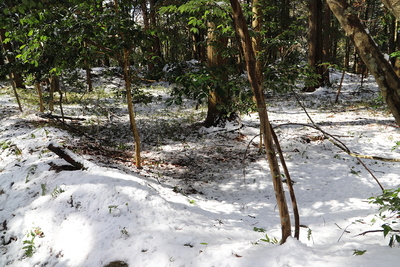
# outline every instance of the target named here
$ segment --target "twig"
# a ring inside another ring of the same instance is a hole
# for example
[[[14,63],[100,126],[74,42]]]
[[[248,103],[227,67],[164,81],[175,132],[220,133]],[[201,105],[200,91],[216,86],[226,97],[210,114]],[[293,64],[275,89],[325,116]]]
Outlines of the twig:
[[[303,104],[294,90],[293,91],[293,92],[297,101],[311,122],[313,126],[313,128],[318,130],[324,134],[324,136],[336,146],[342,149],[343,151],[352,156],[356,155],[358,155],[352,152],[351,152],[349,148],[340,140],[334,136],[326,132],[319,127],[313,120],[306,109]],[[361,157],[356,157],[357,161],[367,170],[377,183],[381,189],[384,192],[384,188],[377,178],[372,172],[364,163],[360,158]]]
[[[361,236],[362,234],[362,236],[369,233],[379,232],[383,232],[385,230],[381,229],[383,230],[372,230],[366,231],[354,236],[354,237]]]
[[[343,69],[341,78],[339,86],[337,92],[335,100],[335,103],[338,103],[339,97],[341,90],[345,74],[345,69]]]
[[[379,232],[384,232],[383,228],[382,230],[370,230],[366,231],[354,236],[355,237],[363,235],[370,233]],[[400,232],[400,230],[392,230],[389,232],[398,232],[396,233]]]
[[[63,116],[55,115],[50,112],[51,113],[37,113],[36,115],[42,118],[55,119],[63,119],[74,120],[83,121],[87,119],[83,118],[79,118],[75,117]]]
[[[274,128],[276,128],[289,125],[294,125],[308,127],[318,130],[324,134],[324,137],[330,141],[336,146],[345,152],[349,155],[358,158],[370,159],[375,160],[389,162],[400,162],[400,158],[386,158],[378,156],[364,155],[355,153],[349,150],[346,145],[335,136],[326,132],[317,126],[311,125],[312,124],[298,123],[284,123],[286,124],[282,124],[274,126]],[[335,140],[332,140],[328,137],[330,137]]]
[[[347,231],[347,228],[351,226],[353,223],[352,223],[347,226],[346,227],[342,232],[342,233],[338,239],[337,241],[338,243],[344,234],[345,233],[349,233],[351,232]],[[341,229],[342,229],[340,226],[335,223],[338,228]]]
[[[253,140],[259,136],[261,136],[261,134],[259,134],[255,136],[249,141],[243,156],[242,162],[243,166],[243,170],[244,182],[246,182],[246,170],[245,163],[244,165],[246,159],[247,153],[249,149],[250,145],[253,141]]]

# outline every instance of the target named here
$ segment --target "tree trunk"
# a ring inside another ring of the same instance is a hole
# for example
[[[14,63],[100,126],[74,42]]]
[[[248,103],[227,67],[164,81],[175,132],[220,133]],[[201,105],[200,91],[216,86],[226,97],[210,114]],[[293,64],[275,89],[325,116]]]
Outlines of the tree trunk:
[[[262,12],[260,7],[261,3],[259,3],[259,0],[253,0],[252,5],[253,18],[252,23],[252,28],[255,33],[252,38],[252,45],[256,58],[256,69],[257,75],[259,79],[259,83],[262,84],[263,82],[263,67],[262,69],[263,64],[262,60],[260,58],[259,53],[261,53],[261,36],[262,16]]]
[[[130,64],[129,65],[130,59],[130,53],[128,49],[124,49],[123,54],[122,64],[124,76],[125,85],[127,101],[128,111],[130,120],[130,124],[131,130],[133,134],[135,143],[135,156],[136,164],[137,168],[141,168],[141,147],[140,136],[137,127],[135,119],[135,114],[132,97],[131,87],[131,83]]]
[[[199,33],[192,33],[193,48],[194,58],[200,61],[201,62],[206,62],[206,53],[204,45],[203,46],[204,40],[204,31],[203,29],[199,29]]]
[[[235,24],[235,28],[241,39],[243,47],[246,64],[246,68],[248,73],[248,78],[256,99],[260,121],[261,132],[265,133],[264,136],[264,140],[268,162],[274,186],[275,193],[280,215],[282,231],[282,239],[281,243],[284,243],[289,236],[291,236],[291,223],[285,196],[278,163],[273,143],[272,130],[268,117],[263,91],[257,75],[256,64],[256,60],[251,40],[246,22],[240,5],[237,0],[230,0],[233,11],[233,17]]]
[[[93,88],[92,79],[91,70],[89,60],[87,57],[87,55],[85,55],[84,63],[84,67],[86,75],[86,80],[87,88],[88,92],[92,92]],[[88,47],[87,42],[84,42],[83,46],[86,48]]]
[[[152,60],[157,68],[161,66],[158,66],[161,61],[162,57],[161,48],[161,44],[160,39],[157,34],[153,34],[153,41],[152,52],[154,57]],[[154,29],[158,28],[157,27],[157,17],[156,4],[156,0],[150,0],[150,26]]]
[[[281,0],[280,3],[281,16],[280,17],[281,30],[282,32],[286,31],[289,27],[291,22],[290,19],[290,0]]]
[[[204,127],[221,126],[225,126],[227,120],[234,120],[237,114],[233,113],[229,114],[227,107],[229,106],[232,99],[226,89],[222,87],[223,81],[228,81],[228,74],[218,70],[226,64],[226,61],[221,54],[221,48],[227,46],[227,38],[219,37],[215,35],[215,31],[216,27],[214,22],[208,22],[208,35],[207,56],[207,65],[215,78],[216,85],[217,89],[211,90],[208,97],[208,107],[207,116],[204,122]]]
[[[396,18],[399,22],[400,20],[400,1],[398,0],[381,0],[381,1]]]
[[[322,62],[327,63],[331,63],[332,46],[331,35],[332,37],[331,20],[331,12],[328,5],[325,3],[324,5],[323,24],[322,28],[323,32],[323,49]],[[323,65],[322,68],[322,76],[323,84],[325,85],[330,85],[329,65]]]
[[[394,64],[394,69],[397,75],[400,76],[400,57],[395,57]],[[397,31],[396,40],[396,49],[394,50],[400,50],[400,33],[398,32]],[[398,26],[399,21],[396,21],[396,26]]]
[[[53,75],[50,79],[50,83],[49,100],[49,109],[50,111],[54,111],[54,92],[56,92],[60,91],[59,80],[57,76],[55,75]]]
[[[5,64],[5,60],[3,50],[4,49],[0,48],[0,68],[3,68]],[[4,80],[6,79],[6,75],[4,74],[0,74],[1,76],[0,75],[0,80]]]
[[[157,28],[157,13],[155,8],[156,0],[141,0],[141,9],[142,9],[144,29],[146,30],[153,29]],[[154,72],[159,64],[162,56],[161,51],[161,43],[159,38],[157,34],[153,34],[152,38],[153,42],[152,47],[151,47],[147,57],[148,63],[148,69],[149,73]],[[149,12],[147,5],[149,4],[150,11]]]
[[[44,108],[43,99],[41,86],[39,81],[36,81],[35,83],[35,87],[37,91],[39,100],[39,106],[40,112],[44,112]]]
[[[339,21],[346,33],[353,42],[358,51],[359,55],[375,78],[380,88],[382,96],[386,102],[395,119],[397,124],[400,125],[400,79],[396,74],[390,63],[386,60],[374,41],[368,33],[352,8],[345,0],[326,0],[332,11]]]
[[[86,80],[87,88],[88,92],[92,92],[93,91],[93,87],[92,80],[91,70],[88,64],[87,65],[87,60],[85,60],[85,66]]]
[[[255,33],[252,38],[252,45],[256,58],[256,70],[260,85],[261,84],[262,86],[264,77],[263,72],[263,64],[261,60],[259,55],[261,52],[261,34],[262,16],[262,12],[260,6],[259,0],[253,0],[252,3],[253,20],[252,21],[252,28]],[[259,148],[259,152],[261,152],[263,147],[263,132],[260,132]],[[253,99],[255,103],[256,103],[256,99]]]
[[[345,55],[343,65],[344,63],[344,69],[348,71],[350,66],[350,50],[351,52],[350,40],[347,36],[346,38],[345,51]]]
[[[309,0],[309,18],[308,22],[309,28],[308,44],[309,48],[308,55],[308,64],[315,72],[315,73],[320,75],[321,77],[318,81],[308,81],[312,84],[307,86],[302,90],[308,92],[312,92],[316,90],[316,88],[320,87],[323,83],[322,74],[323,76],[323,68],[320,64],[322,63],[323,52],[322,31],[322,0]]]
[[[15,80],[14,78],[13,80],[13,75],[11,72],[9,76],[11,85],[12,86],[15,97],[20,111],[23,112],[22,106],[20,101],[16,85]]]

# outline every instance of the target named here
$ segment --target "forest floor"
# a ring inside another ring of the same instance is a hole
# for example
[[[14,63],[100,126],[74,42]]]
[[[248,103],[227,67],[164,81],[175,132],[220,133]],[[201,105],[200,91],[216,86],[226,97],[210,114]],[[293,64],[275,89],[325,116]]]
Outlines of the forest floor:
[[[158,83],[146,87],[144,96],[150,103],[135,105],[142,143],[143,168],[138,170],[133,163],[133,139],[123,98],[112,97],[108,94],[94,93],[89,97],[63,104],[65,115],[86,120],[62,120],[39,117],[35,107],[24,104],[25,112],[19,112],[9,87],[4,82],[0,87],[0,266],[106,266],[112,261],[117,266],[302,266],[397,266],[400,259],[398,244],[391,249],[382,232],[361,233],[373,230],[381,230],[382,220],[377,217],[379,207],[369,203],[368,198],[379,195],[381,190],[372,173],[386,189],[399,187],[400,163],[370,159],[361,159],[366,167],[331,142],[318,130],[307,125],[314,123],[324,131],[340,140],[354,153],[389,158],[400,158],[400,130],[380,99],[377,86],[371,76],[362,82],[358,75],[346,74],[338,105],[334,103],[340,74],[333,72],[334,87],[320,89],[312,93],[298,93],[299,103],[292,93],[267,95],[269,116],[277,134],[294,184],[302,226],[299,241],[291,238],[283,245],[278,245],[281,231],[275,197],[265,156],[258,149],[258,114],[241,115],[241,124],[210,128],[200,126],[207,111],[187,99],[181,106],[167,106],[168,84]],[[56,171],[54,166],[67,163],[46,148],[50,142],[67,148],[73,157],[84,164],[86,170]],[[95,84],[109,92],[122,87],[120,79],[102,80],[100,76]],[[57,106],[54,114],[60,114]]]

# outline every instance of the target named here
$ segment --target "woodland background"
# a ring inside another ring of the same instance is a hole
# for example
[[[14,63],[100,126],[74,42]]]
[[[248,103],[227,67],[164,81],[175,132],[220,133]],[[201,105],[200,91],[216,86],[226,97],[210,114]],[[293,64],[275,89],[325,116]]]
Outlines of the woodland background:
[[[319,88],[336,86],[337,92],[333,105],[338,102],[346,73],[360,74],[361,84],[372,73],[380,89],[380,105],[387,107],[398,126],[400,122],[399,38],[398,21],[399,15],[397,3],[393,1],[344,1],[340,0],[280,1],[228,1],[123,1],[1,1],[0,36],[2,43],[0,58],[0,78],[10,81],[20,112],[24,110],[23,102],[37,107],[43,117],[65,120],[80,120],[65,113],[63,105],[72,103],[82,107],[82,100],[86,95],[101,89],[92,83],[100,76],[119,77],[125,89],[118,86],[111,90],[115,97],[124,97],[128,108],[129,124],[134,139],[134,163],[138,169],[142,169],[141,140],[147,133],[138,129],[135,114],[135,104],[152,104],[153,98],[144,89],[162,81],[172,86],[166,103],[177,106],[188,100],[194,101],[196,108],[206,108],[202,124],[205,128],[224,127],[232,123],[240,126],[241,115],[257,112],[260,120],[260,152],[264,149],[269,165],[281,220],[282,244],[292,234],[292,230],[281,177],[285,175],[293,207],[295,225],[294,236],[298,238],[300,223],[295,196],[278,139],[270,123],[267,112],[266,98],[272,94],[300,94],[314,92]],[[331,73],[339,71],[342,75],[339,81],[330,81]]]

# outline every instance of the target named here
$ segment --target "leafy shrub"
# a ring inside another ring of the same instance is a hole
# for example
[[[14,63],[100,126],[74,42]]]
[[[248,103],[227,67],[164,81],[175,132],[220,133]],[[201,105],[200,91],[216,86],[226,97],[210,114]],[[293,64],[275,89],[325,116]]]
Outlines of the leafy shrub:
[[[380,210],[379,216],[382,220],[386,222],[381,226],[383,230],[384,237],[390,234],[389,244],[390,248],[394,246],[396,242],[400,245],[400,233],[399,235],[400,230],[394,228],[394,224],[399,223],[400,213],[400,188],[396,189],[392,189],[384,190],[382,194],[376,197],[369,198],[370,202],[371,203],[379,205],[379,212]]]
[[[200,105],[206,102],[211,91],[215,91],[220,96],[226,96],[229,100],[229,104],[219,107],[224,110],[229,114],[233,112],[248,113],[255,110],[255,105],[251,98],[253,94],[249,87],[246,77],[238,74],[236,69],[232,66],[208,67],[198,64],[191,63],[184,67],[184,65],[180,65],[169,72],[170,80],[174,85],[171,92],[171,98],[168,102],[168,104],[175,104],[179,105],[183,103],[183,99],[186,98],[194,100]]]
[[[35,227],[28,232],[27,235],[28,240],[24,240],[23,243],[24,245],[22,249],[26,250],[25,251],[25,256],[30,257],[32,257],[34,253],[36,250],[35,242],[34,242],[36,237],[43,238],[44,236],[44,234],[40,227]]]

